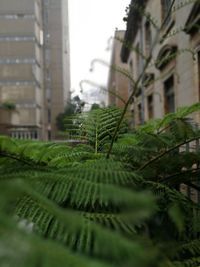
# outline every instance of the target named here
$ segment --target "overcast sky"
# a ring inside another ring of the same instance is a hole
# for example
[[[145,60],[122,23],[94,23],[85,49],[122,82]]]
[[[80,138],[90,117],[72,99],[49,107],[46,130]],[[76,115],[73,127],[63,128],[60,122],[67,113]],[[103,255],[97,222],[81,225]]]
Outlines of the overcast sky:
[[[126,24],[123,20],[125,13],[125,9],[129,4],[131,0],[69,0],[69,14],[70,36],[71,69],[71,90],[75,90],[75,94],[80,93],[79,82],[86,79],[102,85],[106,85],[107,79],[108,68],[98,63],[95,64],[94,72],[89,72],[91,61],[94,59],[102,59],[109,62],[110,58],[110,50],[106,51],[110,37],[113,36],[116,28],[122,30],[126,28]],[[84,87],[84,92],[88,91],[92,91],[92,87],[86,84]]]

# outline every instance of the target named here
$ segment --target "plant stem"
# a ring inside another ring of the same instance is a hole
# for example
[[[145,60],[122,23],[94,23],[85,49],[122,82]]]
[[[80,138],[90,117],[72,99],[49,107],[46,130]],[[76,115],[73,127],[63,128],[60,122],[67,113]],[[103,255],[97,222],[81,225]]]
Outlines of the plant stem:
[[[178,172],[174,174],[173,174],[161,179],[161,180],[158,181],[162,183],[167,183],[168,181],[169,180],[173,178],[179,177],[181,175],[190,174],[194,174],[192,175],[197,174],[195,175],[199,174],[200,168],[194,168],[196,169],[191,169],[183,171]]]
[[[200,138],[200,136],[196,136],[198,137],[194,137],[188,140],[176,145],[176,146],[173,147],[160,154],[146,163],[141,167],[139,168],[139,172],[140,171],[144,169],[148,166],[154,162],[158,160],[167,154],[180,147],[181,146],[196,140],[199,138]]]
[[[2,152],[0,152],[0,157],[4,157],[16,160],[17,161],[19,161],[23,163],[32,167],[34,166],[29,162],[20,158],[19,158],[16,156]]]

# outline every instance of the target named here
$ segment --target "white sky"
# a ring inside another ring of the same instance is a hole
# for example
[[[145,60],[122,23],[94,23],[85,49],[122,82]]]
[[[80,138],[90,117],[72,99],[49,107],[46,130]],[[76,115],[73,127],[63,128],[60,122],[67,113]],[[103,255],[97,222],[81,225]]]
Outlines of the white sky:
[[[75,90],[74,94],[79,94],[81,98],[83,97],[80,93],[79,81],[84,80],[90,80],[102,85],[106,85],[108,76],[108,67],[102,65],[98,63],[95,64],[94,72],[89,71],[92,59],[102,59],[109,62],[110,58],[110,50],[106,51],[109,38],[114,35],[115,28],[122,30],[126,28],[126,24],[123,20],[125,13],[125,9],[129,4],[131,0],[69,0],[69,14],[70,36],[71,69],[71,91]],[[95,88],[84,83],[84,93],[87,91],[93,92]],[[93,97],[91,100],[91,94],[84,94],[84,98],[87,98],[87,101],[94,102],[98,100]]]

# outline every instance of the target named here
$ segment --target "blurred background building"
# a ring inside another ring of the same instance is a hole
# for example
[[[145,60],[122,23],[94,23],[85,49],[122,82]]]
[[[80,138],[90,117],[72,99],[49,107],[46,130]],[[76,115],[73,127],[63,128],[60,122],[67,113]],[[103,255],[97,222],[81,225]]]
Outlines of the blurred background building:
[[[120,72],[120,68],[123,72],[128,70],[129,67],[127,63],[123,63],[121,58],[120,56],[120,52],[122,47],[125,31],[117,30],[116,29],[115,34],[113,39],[112,52],[110,66],[109,73],[107,89],[108,91],[108,103],[109,107],[114,105],[119,107],[123,107],[125,102],[128,100],[129,92],[129,84],[130,84],[129,80],[125,75]]]
[[[57,135],[57,131],[55,121],[56,116],[64,110],[64,106],[69,98],[70,78],[69,73],[70,69],[69,54],[68,8],[66,0],[1,0],[0,7],[0,17],[1,25],[0,34],[0,133],[7,134],[13,137],[23,139],[55,139]]]

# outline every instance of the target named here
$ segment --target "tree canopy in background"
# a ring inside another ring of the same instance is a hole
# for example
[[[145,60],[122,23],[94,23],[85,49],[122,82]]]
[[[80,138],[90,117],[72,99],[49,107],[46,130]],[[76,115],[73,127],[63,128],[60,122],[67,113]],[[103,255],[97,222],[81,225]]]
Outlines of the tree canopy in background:
[[[85,105],[85,102],[80,99],[78,95],[72,98],[72,99],[66,106],[64,113],[61,113],[57,116],[56,121],[57,128],[61,131],[66,131],[67,129],[67,125],[72,124],[72,117],[76,114],[78,114],[82,112]],[[71,121],[71,123],[66,124],[66,119]]]

